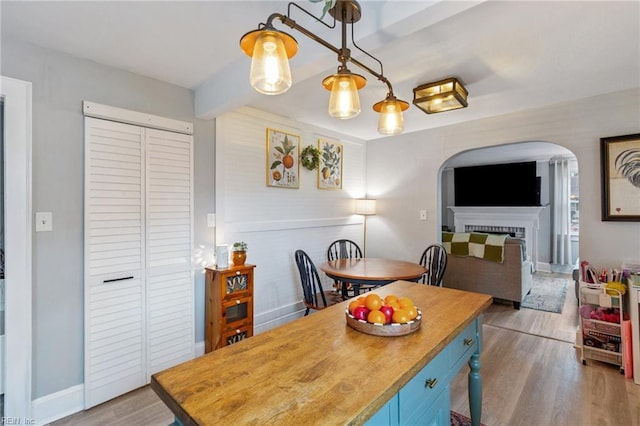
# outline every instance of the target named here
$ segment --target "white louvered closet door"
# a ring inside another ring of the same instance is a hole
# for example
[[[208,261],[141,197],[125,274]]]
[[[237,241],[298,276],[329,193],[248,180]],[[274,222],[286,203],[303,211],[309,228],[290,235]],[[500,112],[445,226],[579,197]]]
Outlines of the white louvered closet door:
[[[143,146],[144,128],[85,117],[85,385],[85,404],[87,408],[144,385],[146,380],[145,351],[144,238],[144,167]]]
[[[194,297],[191,258],[193,243],[193,209],[192,136],[85,117],[85,278],[85,407],[88,408],[146,384],[154,373],[194,357]]]
[[[148,356],[149,375],[194,357],[194,303],[192,267],[191,259],[193,222],[192,215],[193,182],[192,169],[192,136],[158,130],[146,129],[146,165],[147,175],[146,198],[146,222],[147,250],[146,255],[148,326]]]

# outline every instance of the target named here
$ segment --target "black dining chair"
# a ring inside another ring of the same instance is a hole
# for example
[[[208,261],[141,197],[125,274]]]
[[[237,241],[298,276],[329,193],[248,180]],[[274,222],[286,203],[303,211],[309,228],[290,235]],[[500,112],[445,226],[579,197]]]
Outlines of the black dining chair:
[[[345,300],[338,292],[330,290],[323,290],[317,270],[313,262],[306,252],[302,250],[296,250],[295,255],[295,260],[299,271],[301,284],[303,289],[304,301],[306,307],[305,316],[308,316],[310,310],[320,310]]]
[[[423,276],[421,282],[430,285],[442,287],[442,281],[447,265],[447,255],[445,247],[440,244],[432,244],[425,249],[422,255],[419,263],[428,270]]]
[[[329,261],[337,259],[352,258],[363,258],[362,251],[358,245],[354,241],[346,239],[340,239],[331,243],[327,251],[327,257]]]
[[[351,240],[347,239],[339,239],[331,243],[327,251],[327,257],[328,261],[339,259],[358,258],[363,258],[362,251],[358,245],[358,244]],[[350,297],[349,291],[353,291],[352,285],[338,280],[334,280],[334,287],[340,290],[343,297],[347,298]],[[363,285],[359,285],[358,291],[359,290],[369,291],[375,286]],[[356,295],[354,291],[352,295]]]

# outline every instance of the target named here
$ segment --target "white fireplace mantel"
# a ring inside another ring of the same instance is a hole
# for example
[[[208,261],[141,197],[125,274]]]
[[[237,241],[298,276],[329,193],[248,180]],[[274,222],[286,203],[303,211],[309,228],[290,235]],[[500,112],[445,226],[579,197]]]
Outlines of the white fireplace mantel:
[[[477,226],[518,227],[526,229],[524,238],[526,243],[527,255],[532,261],[533,266],[537,268],[537,262],[539,218],[539,213],[548,206],[522,207],[470,207],[448,206],[454,213],[454,224],[456,232],[465,232],[466,225]]]

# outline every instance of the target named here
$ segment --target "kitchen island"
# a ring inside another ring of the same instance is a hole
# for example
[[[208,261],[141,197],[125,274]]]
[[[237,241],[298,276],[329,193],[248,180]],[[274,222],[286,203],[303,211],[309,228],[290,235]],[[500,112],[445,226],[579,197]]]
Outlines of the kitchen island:
[[[198,425],[307,425],[410,424],[418,420],[449,425],[449,383],[468,360],[470,368],[469,379],[470,402],[473,424],[480,424],[481,384],[479,355],[481,348],[481,314],[492,302],[492,296],[401,281],[397,281],[374,291],[383,297],[389,294],[410,297],[422,312],[422,327],[414,333],[397,337],[378,337],[355,331],[346,324],[345,313],[349,300],[153,375],[150,385],[175,415],[178,424]]]

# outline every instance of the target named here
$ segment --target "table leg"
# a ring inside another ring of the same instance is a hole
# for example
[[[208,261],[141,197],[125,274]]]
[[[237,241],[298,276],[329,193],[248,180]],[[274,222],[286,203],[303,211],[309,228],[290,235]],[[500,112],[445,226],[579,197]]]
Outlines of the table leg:
[[[468,364],[470,368],[470,371],[468,377],[468,383],[469,401],[472,426],[479,426],[480,424],[482,407],[482,378],[480,372],[481,365],[480,360],[480,354],[476,351],[471,357]]]
[[[349,298],[348,295],[348,285],[346,282],[340,281],[335,281],[340,284],[339,285],[341,292],[342,296],[345,300]]]

